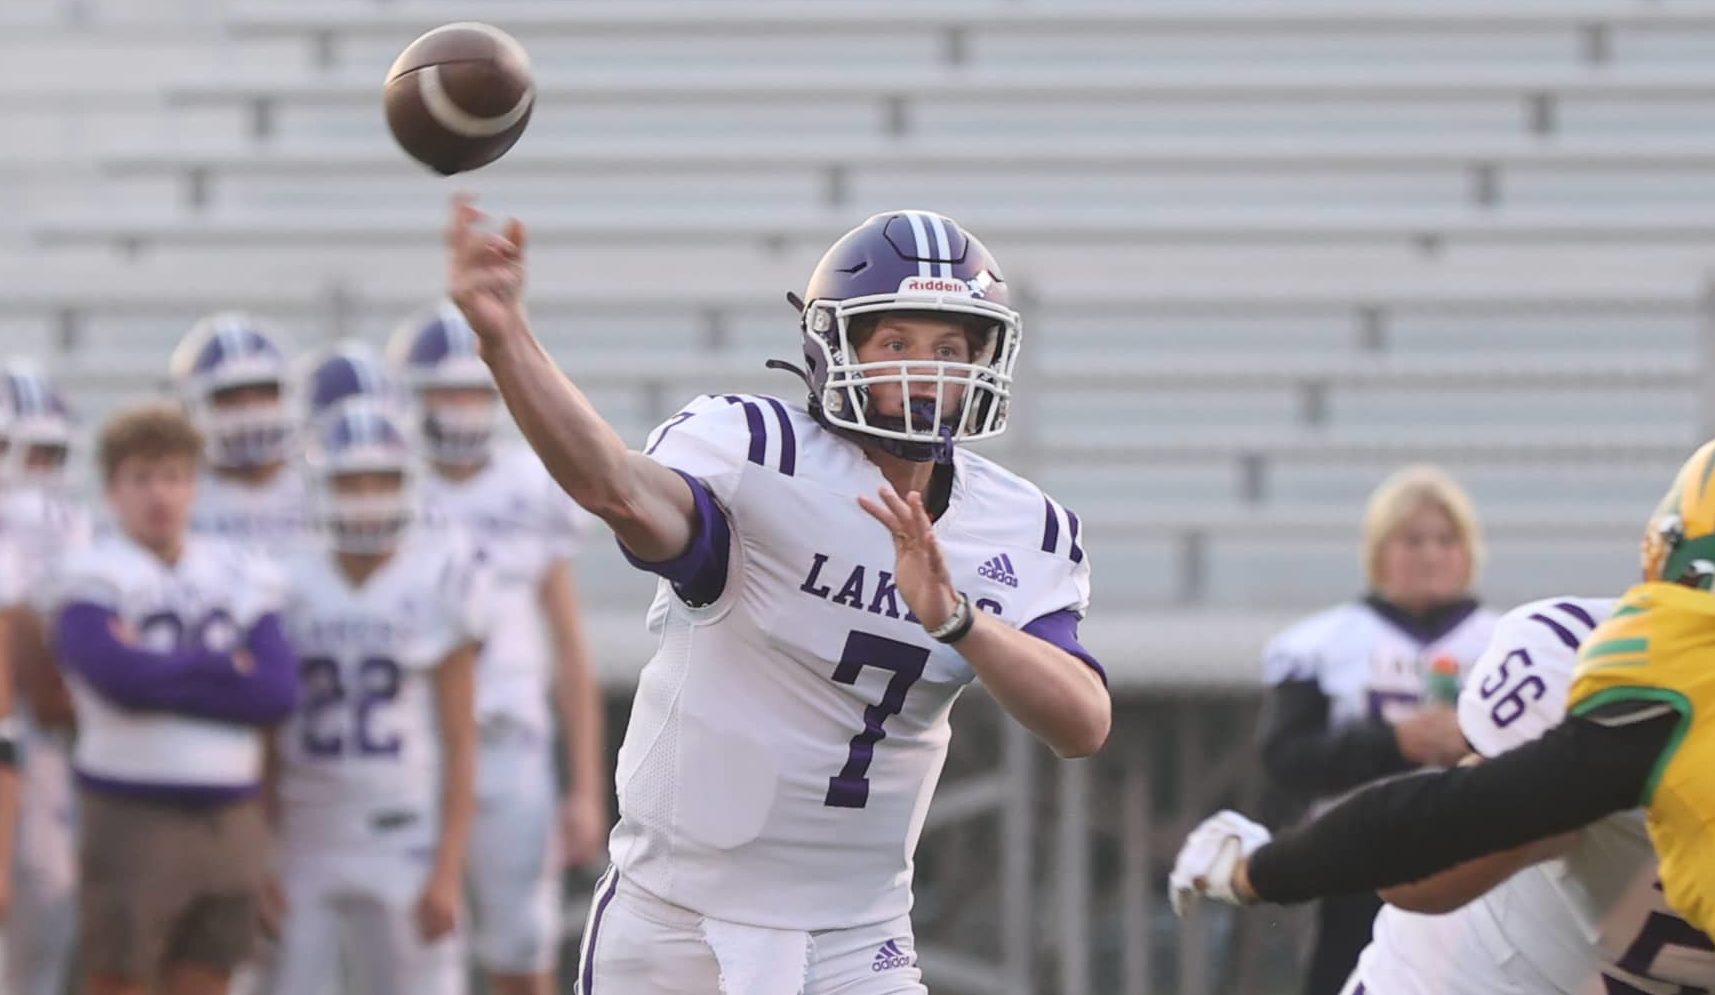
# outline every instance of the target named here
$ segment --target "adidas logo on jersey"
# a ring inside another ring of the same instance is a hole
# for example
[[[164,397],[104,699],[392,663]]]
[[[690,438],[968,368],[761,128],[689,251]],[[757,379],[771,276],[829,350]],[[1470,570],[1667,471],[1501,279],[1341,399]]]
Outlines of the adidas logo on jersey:
[[[1000,554],[978,568],[979,576],[1016,588],[1019,582],[1008,554]]]
[[[889,940],[880,947],[872,964],[872,971],[877,973],[893,969],[912,966],[914,957],[901,949],[897,940]]]

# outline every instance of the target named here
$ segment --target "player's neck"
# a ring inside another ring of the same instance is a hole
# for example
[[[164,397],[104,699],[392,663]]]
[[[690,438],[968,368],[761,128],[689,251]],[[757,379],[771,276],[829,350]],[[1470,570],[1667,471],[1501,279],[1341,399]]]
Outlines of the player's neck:
[[[217,477],[227,481],[251,487],[259,487],[270,483],[283,471],[285,464],[284,460],[252,466],[215,467],[214,472]]]
[[[950,495],[951,465],[945,478],[937,480],[936,470],[941,464],[931,461],[913,461],[902,458],[875,447],[864,445],[867,458],[876,466],[892,489],[902,496],[914,491],[921,492],[930,515],[937,520],[945,510]]]
[[[489,466],[489,460],[485,458],[481,461],[470,463],[451,463],[439,461],[432,463],[432,468],[436,475],[444,479],[457,483],[461,483],[469,480]]]
[[[390,560],[392,553],[390,551],[377,554],[363,554],[343,552],[336,552],[335,557],[340,571],[353,586],[361,586]]]
[[[181,534],[168,538],[157,540],[148,540],[127,534],[131,540],[168,566],[175,566],[183,554],[185,545],[185,536]]]

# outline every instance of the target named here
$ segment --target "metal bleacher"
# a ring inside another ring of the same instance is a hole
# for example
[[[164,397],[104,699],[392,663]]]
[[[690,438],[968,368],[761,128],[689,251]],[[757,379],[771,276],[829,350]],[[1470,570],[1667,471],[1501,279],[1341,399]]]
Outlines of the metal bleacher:
[[[1005,776],[976,775],[942,790],[927,851],[950,854],[962,815],[1000,807],[1005,901],[968,947],[936,924],[932,975],[951,992],[1273,992],[1263,957],[1212,965],[1218,921],[1137,943],[1159,919],[1153,874],[1187,820],[1245,785],[1246,730],[1212,745],[1176,702],[1254,687],[1261,643],[1290,618],[1360,590],[1356,524],[1368,490],[1403,462],[1442,462],[1471,488],[1489,531],[1483,593],[1499,606],[1550,593],[1616,591],[1631,577],[1640,522],[1686,452],[1715,431],[1715,337],[1708,270],[1715,253],[1715,8],[1713,0],[1138,0],[685,0],[308,0],[0,0],[0,351],[36,355],[71,388],[88,420],[161,386],[169,346],[203,312],[240,306],[276,317],[307,347],[351,335],[375,341],[440,289],[439,226],[449,192],[467,186],[532,228],[532,313],[550,349],[632,442],[689,396],[709,389],[793,390],[760,362],[798,349],[785,303],[829,240],[876,209],[943,209],[975,229],[1004,262],[1027,315],[1015,428],[989,450],[1041,482],[1084,516],[1096,579],[1087,641],[1149,720],[1117,729],[1118,769],[1064,764],[1038,817],[1032,755],[1014,731],[999,740]],[[380,122],[380,80],[396,52],[422,29],[475,15],[513,31],[531,51],[541,86],[529,134],[501,163],[451,182],[430,176],[393,148]],[[603,676],[622,689],[650,650],[638,619],[650,584],[598,540],[580,566]],[[1050,922],[1032,917],[1034,831],[1052,819]],[[1169,756],[1180,763],[1171,814],[1153,811]]]

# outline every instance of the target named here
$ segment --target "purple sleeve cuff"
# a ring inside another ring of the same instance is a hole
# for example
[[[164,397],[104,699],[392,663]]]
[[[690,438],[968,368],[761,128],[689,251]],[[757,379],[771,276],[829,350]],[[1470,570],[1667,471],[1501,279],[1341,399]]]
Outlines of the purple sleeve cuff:
[[[727,575],[731,534],[728,517],[703,481],[682,471],[674,470],[690,485],[697,515],[689,545],[681,554],[669,560],[654,562],[642,561],[621,543],[621,552],[633,566],[658,575],[669,581],[680,598],[693,607],[705,606],[719,599],[724,591]]]
[[[1070,609],[1062,609],[1034,619],[1022,626],[1022,630],[1059,648],[1075,657],[1094,670],[1106,687],[1108,680],[1104,667],[1078,642],[1079,615]]]

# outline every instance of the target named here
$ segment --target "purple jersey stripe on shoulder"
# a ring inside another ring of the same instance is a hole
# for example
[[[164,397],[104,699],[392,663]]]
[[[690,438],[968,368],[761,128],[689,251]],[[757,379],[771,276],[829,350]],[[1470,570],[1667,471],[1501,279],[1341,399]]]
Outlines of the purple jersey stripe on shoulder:
[[[1070,558],[1074,564],[1079,563],[1084,559],[1084,553],[1079,542],[1080,524],[1078,517],[1069,509],[1065,510],[1069,525],[1069,535],[1071,547]]]
[[[772,397],[764,397],[763,400],[772,408],[781,431],[781,453],[779,471],[786,476],[795,476],[796,447],[795,432],[792,426],[787,412],[781,401]]]
[[[1594,629],[1597,625],[1595,619],[1584,609],[1575,603],[1562,601],[1556,603],[1554,607],[1576,618],[1589,628]]]
[[[1059,525],[1057,513],[1052,501],[1045,497],[1045,531],[1041,548],[1043,552],[1056,553],[1059,539]]]
[[[1537,613],[1530,616],[1531,620],[1537,621],[1550,628],[1565,646],[1569,649],[1576,650],[1580,643],[1580,639],[1564,626],[1544,614]]]
[[[750,444],[747,459],[757,465],[765,465],[767,435],[762,413],[759,407],[753,402],[735,395],[725,395],[725,399],[731,404],[738,404],[744,407],[750,435]]]
[[[590,923],[589,932],[584,949],[584,957],[580,975],[580,995],[596,995],[593,985],[594,965],[599,930],[608,907],[616,893],[619,874],[616,868],[610,868],[608,885],[598,900]]]

